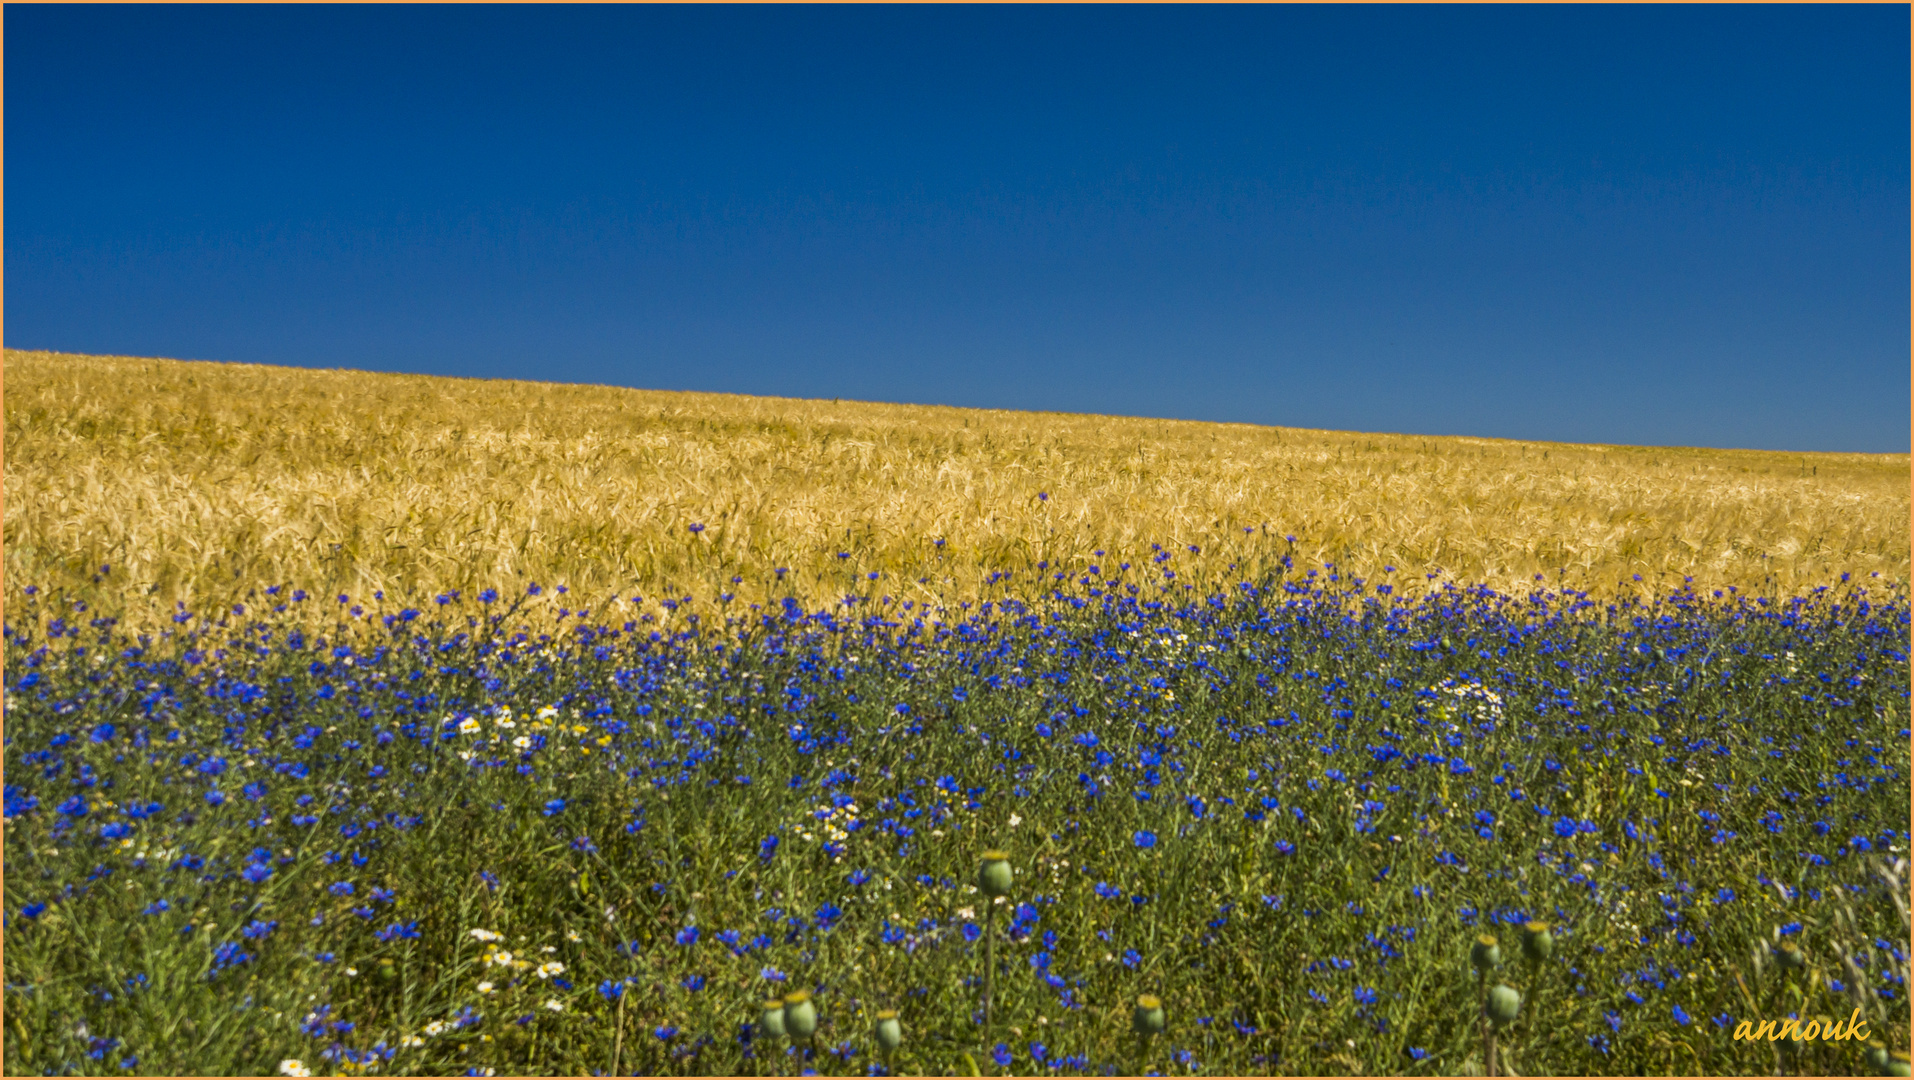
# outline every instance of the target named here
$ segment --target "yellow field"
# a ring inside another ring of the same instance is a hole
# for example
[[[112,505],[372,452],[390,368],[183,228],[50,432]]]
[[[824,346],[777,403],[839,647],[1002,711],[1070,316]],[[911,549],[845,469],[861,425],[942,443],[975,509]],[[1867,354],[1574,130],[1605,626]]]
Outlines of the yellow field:
[[[1152,542],[1177,547],[1179,573],[1201,579],[1257,577],[1291,548],[1298,572],[1330,562],[1372,579],[1390,564],[1405,591],[1436,578],[1517,588],[1539,573],[1597,594],[1695,584],[1787,594],[1852,572],[1908,580],[1910,457],[1621,447],[1343,433],[1239,425],[752,397],[5,351],[5,567],[9,597],[30,583],[99,595],[113,606],[211,602],[272,582],[321,591],[421,596],[449,589],[569,584],[576,599],[661,591],[752,601],[792,593],[813,606],[856,590],[956,601],[982,595],[992,570],[1028,584],[1041,560],[1080,570],[1086,561],[1146,563]],[[101,563],[114,567],[107,584],[90,580]]]

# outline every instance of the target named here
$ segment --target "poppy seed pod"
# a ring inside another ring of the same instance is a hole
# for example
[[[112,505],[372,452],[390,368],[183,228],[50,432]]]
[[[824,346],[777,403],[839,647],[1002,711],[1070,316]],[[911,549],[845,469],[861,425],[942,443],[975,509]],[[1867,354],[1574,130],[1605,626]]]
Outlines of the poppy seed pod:
[[[1886,1067],[1890,1057],[1888,1048],[1880,1039],[1870,1040],[1866,1048],[1864,1057],[1868,1065],[1878,1072]]]
[[[1910,1058],[1907,1051],[1893,1051],[1889,1056],[1889,1060],[1882,1070],[1883,1075],[1905,1077],[1910,1075]]]
[[[1160,999],[1148,994],[1137,997],[1133,1017],[1133,1027],[1136,1032],[1146,1036],[1160,1034],[1166,1029],[1166,1018]]]
[[[1497,940],[1493,935],[1483,934],[1478,936],[1471,949],[1470,960],[1472,967],[1479,972],[1485,972],[1500,965],[1502,958]]]
[[[763,1003],[760,1018],[760,1026],[764,1034],[771,1037],[781,1037],[786,1034],[784,1004],[782,1000],[774,999]]]
[[[1487,999],[1487,1013],[1498,1028],[1515,1020],[1519,1012],[1521,1001],[1520,995],[1515,989],[1504,984],[1499,984],[1490,990]]]
[[[983,853],[978,883],[979,888],[985,895],[993,898],[1007,895],[1011,890],[1013,875],[1008,853],[998,850],[991,850]]]
[[[799,990],[786,995],[783,1000],[786,1031],[794,1038],[808,1038],[814,1034],[817,1024],[816,1010],[808,991]]]
[[[1552,934],[1547,923],[1540,921],[1532,921],[1525,924],[1522,937],[1522,946],[1525,957],[1534,962],[1540,962],[1549,959],[1552,954],[1553,946]]]
[[[1778,947],[1776,951],[1777,964],[1784,969],[1798,969],[1805,966],[1805,956],[1801,949],[1792,942],[1787,942]]]
[[[886,1053],[893,1052],[901,1045],[902,1038],[901,1023],[895,1010],[883,1010],[878,1012],[875,1033],[877,1042]]]

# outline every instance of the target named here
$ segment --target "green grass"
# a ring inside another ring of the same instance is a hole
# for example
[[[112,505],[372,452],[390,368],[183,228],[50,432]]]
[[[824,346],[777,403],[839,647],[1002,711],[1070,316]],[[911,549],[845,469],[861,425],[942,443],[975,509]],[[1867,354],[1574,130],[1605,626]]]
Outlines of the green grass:
[[[70,601],[39,594],[7,611],[5,1050],[10,1072],[256,1073],[295,1057],[314,1070],[367,1071],[325,1050],[393,1049],[379,1072],[536,1074],[865,1072],[878,1009],[899,1010],[905,1034],[896,1070],[1034,1072],[1032,1042],[1076,1072],[1440,1074],[1482,1067],[1471,942],[1496,931],[1523,1012],[1497,1039],[1505,1064],[1530,1073],[1854,1072],[1862,1046],[1736,1043],[1714,1020],[1862,1012],[1895,1048],[1906,1047],[1906,920],[1882,871],[1905,852],[1909,816],[1906,594],[1874,582],[1778,604],[1688,594],[1607,608],[1566,593],[1507,598],[1454,591],[1409,604],[1347,579],[1278,579],[1211,599],[1161,575],[1166,563],[1028,584],[943,626],[880,596],[821,615],[714,603],[601,605],[587,616],[552,591],[515,606],[468,596],[405,618],[398,605],[261,593],[185,617],[171,636],[132,640]],[[1016,883],[998,916],[992,1026],[980,1024],[984,903],[971,884],[989,848],[1011,852]],[[767,995],[812,989],[821,1023],[814,1045],[750,1038]],[[1546,964],[1521,962],[1517,928],[1529,917],[1551,924],[1557,947]],[[1130,1030],[1135,997],[1162,999],[1168,1031],[1144,1044]],[[479,929],[527,963],[563,963],[558,977],[488,962]],[[1784,972],[1769,947],[1803,942],[1808,966]],[[1442,692],[1446,681],[1493,690],[1497,703]],[[301,603],[338,611],[323,636]],[[466,1008],[483,1014],[472,1027],[434,1032]]]

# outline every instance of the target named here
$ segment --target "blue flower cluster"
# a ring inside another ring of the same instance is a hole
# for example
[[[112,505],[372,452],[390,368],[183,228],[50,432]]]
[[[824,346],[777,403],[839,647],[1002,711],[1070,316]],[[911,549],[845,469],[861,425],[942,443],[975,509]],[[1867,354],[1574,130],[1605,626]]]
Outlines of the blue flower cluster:
[[[187,956],[205,1002],[308,1016],[306,1040],[274,1053],[363,1066],[410,1052],[381,979],[420,979],[444,1031],[486,1027],[476,994],[540,994],[516,1007],[518,1028],[557,1024],[644,987],[647,1065],[684,1071],[759,1070],[769,1049],[714,988],[813,989],[826,1012],[852,991],[828,962],[857,963],[857,991],[911,1004],[966,992],[987,954],[1038,1041],[978,1041],[1001,1067],[1129,1071],[1078,1019],[1085,1002],[1160,991],[1202,1038],[1165,1047],[1156,1067],[1345,1068],[1271,1033],[1307,1029],[1320,1045],[1386,1045],[1389,1070],[1447,1051],[1473,989],[1440,990],[1475,934],[1550,922],[1562,961],[1555,1070],[1613,1069],[1639,1029],[1675,1033],[1742,1007],[1732,985],[1693,978],[1743,963],[1757,942],[1820,941],[1837,907],[1857,938],[1841,993],[1882,1003],[1905,993],[1900,923],[1879,869],[1908,846],[1908,600],[1897,588],[1848,586],[1781,600],[1681,591],[1650,601],[1599,602],[1573,590],[1440,589],[1420,597],[1327,570],[1203,590],[1174,575],[1172,549],[1147,562],[1044,566],[1044,590],[951,607],[875,594],[812,612],[792,600],[740,612],[678,596],[560,608],[540,626],[489,590],[418,609],[351,605],[327,631],[234,602],[142,635],[49,596],[7,609],[7,960],[117,992],[128,973]],[[8,1013],[51,1039],[77,1022],[124,1041],[119,1002],[25,996]],[[513,911],[537,897],[514,930],[569,951],[562,962],[510,942],[483,953],[465,911]],[[1011,847],[1018,890],[994,907],[972,884],[980,850]],[[126,938],[129,959],[105,963],[75,945],[73,924]],[[148,1068],[167,1070],[166,1047],[130,1045]],[[533,585],[524,601],[574,603]]]

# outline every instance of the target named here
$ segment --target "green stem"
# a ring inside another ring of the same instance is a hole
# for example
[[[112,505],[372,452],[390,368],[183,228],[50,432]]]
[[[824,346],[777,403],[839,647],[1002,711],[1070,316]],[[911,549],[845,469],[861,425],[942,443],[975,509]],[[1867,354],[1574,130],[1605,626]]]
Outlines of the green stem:
[[[1523,1063],[1533,1071],[1532,1065],[1529,1061],[1529,1052],[1535,1048],[1537,1019],[1541,1011],[1542,991],[1543,987],[1540,975],[1542,962],[1533,960],[1529,963],[1531,967],[1531,976],[1529,983],[1531,990],[1526,1023],[1526,1037],[1522,1059]]]
[[[612,1061],[611,1074],[614,1078],[619,1075],[622,1051],[623,1029],[623,1021],[625,1006],[625,988],[621,985],[618,999],[614,1047],[614,1055]]]
[[[1486,1010],[1486,969],[1479,969],[1478,974],[1478,1023],[1485,1049],[1484,1076],[1493,1076],[1492,1052],[1493,1048],[1492,1036],[1490,1032]]]
[[[992,988],[994,977],[994,921],[995,909],[994,898],[990,898],[986,916],[986,969],[984,979],[984,1039],[987,1044],[990,1033],[993,1002]]]

